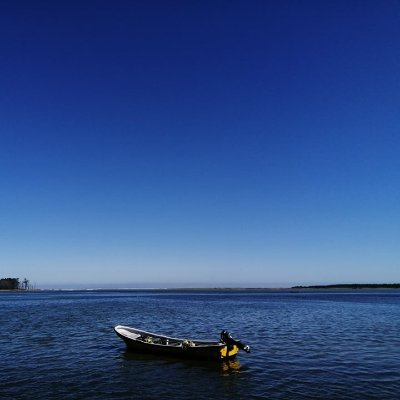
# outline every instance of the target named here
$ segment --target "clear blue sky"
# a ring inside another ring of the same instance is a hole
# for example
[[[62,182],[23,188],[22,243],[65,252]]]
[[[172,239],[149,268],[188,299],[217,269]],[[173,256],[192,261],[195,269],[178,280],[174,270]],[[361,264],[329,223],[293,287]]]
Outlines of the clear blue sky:
[[[400,282],[400,3],[396,1],[103,1],[14,1],[0,1],[0,277],[26,277],[39,287],[78,286],[287,286],[300,283]]]

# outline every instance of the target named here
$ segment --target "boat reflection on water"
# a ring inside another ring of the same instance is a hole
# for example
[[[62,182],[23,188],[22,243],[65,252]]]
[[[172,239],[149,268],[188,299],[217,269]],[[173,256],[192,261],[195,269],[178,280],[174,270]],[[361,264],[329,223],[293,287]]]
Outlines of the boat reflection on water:
[[[189,369],[197,369],[201,370],[214,371],[223,376],[228,376],[234,374],[240,373],[243,368],[238,359],[222,360],[218,362],[206,360],[194,360],[160,356],[155,354],[137,353],[126,350],[122,353],[122,360],[127,362],[132,363],[132,367],[146,368],[150,368],[164,366],[168,367],[169,366],[181,367]]]
[[[229,375],[235,373],[239,373],[242,367],[237,359],[232,359],[234,360],[228,360],[224,361],[221,363],[221,367],[223,375]]]

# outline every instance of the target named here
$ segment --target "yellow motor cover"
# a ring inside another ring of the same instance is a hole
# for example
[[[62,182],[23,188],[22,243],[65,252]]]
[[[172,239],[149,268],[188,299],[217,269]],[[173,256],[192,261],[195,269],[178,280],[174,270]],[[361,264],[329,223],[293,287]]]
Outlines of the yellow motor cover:
[[[239,348],[235,345],[233,345],[233,347],[229,352],[227,356],[227,346],[224,347],[220,350],[221,358],[228,358],[233,356],[237,354],[239,350]]]

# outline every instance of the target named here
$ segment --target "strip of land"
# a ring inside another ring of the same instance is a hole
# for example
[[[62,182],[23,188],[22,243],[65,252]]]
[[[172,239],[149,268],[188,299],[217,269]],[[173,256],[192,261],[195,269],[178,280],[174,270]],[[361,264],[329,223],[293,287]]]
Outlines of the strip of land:
[[[393,284],[343,284],[323,285],[301,286],[295,286],[291,288],[293,289],[400,289],[400,283],[395,283]]]

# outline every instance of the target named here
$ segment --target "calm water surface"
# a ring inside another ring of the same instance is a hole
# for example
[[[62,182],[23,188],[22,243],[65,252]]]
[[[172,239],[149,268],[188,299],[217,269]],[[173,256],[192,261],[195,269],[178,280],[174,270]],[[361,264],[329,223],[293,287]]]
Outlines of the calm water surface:
[[[400,291],[313,292],[307,293],[270,292],[254,293],[232,292],[112,292],[56,292],[0,293],[0,399],[214,399],[398,399],[400,391]],[[118,323],[183,337],[213,339],[218,338],[220,330],[225,329],[252,347],[252,354],[240,353],[236,361],[227,363],[193,362],[127,353],[123,342],[112,331]]]

